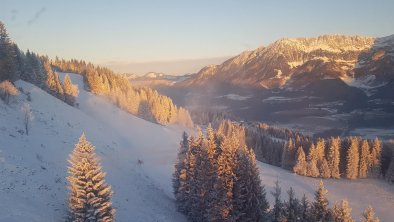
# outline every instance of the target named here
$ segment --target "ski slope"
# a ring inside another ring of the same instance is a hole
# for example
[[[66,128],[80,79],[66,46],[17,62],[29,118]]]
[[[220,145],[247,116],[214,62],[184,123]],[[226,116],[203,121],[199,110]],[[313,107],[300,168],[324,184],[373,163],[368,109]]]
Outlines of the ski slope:
[[[8,107],[0,100],[0,221],[62,221],[67,211],[67,159],[82,131],[96,147],[96,152],[101,159],[104,171],[107,172],[106,181],[111,185],[114,192],[113,204],[117,211],[116,216],[117,221],[133,221],[140,222],[161,221],[186,221],[185,217],[176,211],[171,185],[171,177],[179,143],[183,129],[178,126],[163,126],[146,121],[122,111],[101,97],[92,94],[84,90],[82,76],[69,73],[73,83],[78,85],[80,93],[77,99],[79,108],[69,106],[29,83],[17,81],[16,85],[31,93],[31,105],[34,117],[29,135],[24,134],[21,107],[27,97],[21,93]],[[332,203],[344,198],[348,199],[353,210],[354,218],[358,220],[362,212],[370,203],[382,221],[390,221],[394,214],[390,209],[394,209],[394,188],[383,181],[367,179],[354,181],[342,180],[324,180],[329,191],[328,197]],[[274,183],[278,178],[282,187],[282,198],[286,198],[286,191],[291,185],[299,195],[305,192],[311,201],[319,180],[311,178],[301,177],[276,167],[260,163],[261,178],[267,189],[267,197],[272,201],[270,193],[273,189]],[[65,74],[60,72],[62,80]]]

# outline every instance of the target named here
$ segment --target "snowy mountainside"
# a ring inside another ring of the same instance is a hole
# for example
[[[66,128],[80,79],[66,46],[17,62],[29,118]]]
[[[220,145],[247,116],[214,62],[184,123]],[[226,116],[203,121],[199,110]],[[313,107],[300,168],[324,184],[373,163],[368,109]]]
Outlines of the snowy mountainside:
[[[393,79],[394,36],[377,38],[358,36],[332,35],[323,35],[313,38],[283,38],[265,47],[260,47],[253,51],[246,51],[230,59],[219,65],[213,65],[204,67],[194,77],[178,83],[179,86],[202,86],[216,82],[225,82],[234,85],[241,86],[246,85],[261,88],[273,88],[284,87],[289,85],[295,87],[302,87],[313,81],[331,78],[338,78],[343,79],[349,82],[349,79],[356,80],[361,77],[371,76],[375,76],[376,80],[370,83],[372,86]]]
[[[88,140],[92,142],[107,174],[106,180],[114,192],[113,204],[117,211],[116,216],[117,221],[186,221],[185,217],[176,211],[171,185],[171,176],[181,134],[183,129],[176,126],[163,126],[151,123],[122,111],[101,97],[92,94],[84,90],[81,75],[69,74],[73,82],[78,85],[80,93],[77,99],[79,109],[69,106],[29,83],[17,81],[17,86],[23,88],[23,92],[30,92],[32,100],[30,104],[34,117],[29,135],[24,134],[21,107],[26,102],[26,96],[22,93],[8,107],[0,100],[0,193],[0,221],[61,221],[66,212],[67,191],[66,187],[67,165],[67,158],[82,132],[86,133]],[[348,198],[355,219],[359,218],[361,213],[369,204],[373,206],[381,221],[389,221],[394,215],[389,209],[394,208],[394,188],[383,181],[370,179],[356,181],[340,180],[324,180],[329,192],[328,197],[332,204],[343,198]],[[285,192],[291,185],[300,197],[305,192],[311,201],[319,180],[298,176],[282,169],[265,164],[259,163],[261,180],[266,186],[268,199],[272,200],[270,193],[273,189],[275,180],[279,179],[282,187],[282,198],[287,199]],[[65,74],[60,72],[62,80]],[[138,159],[144,163],[138,165]]]
[[[116,216],[117,221],[185,221],[184,216],[177,212],[172,195],[170,178],[179,140],[182,130],[174,126],[161,126],[141,119],[124,112],[107,102],[103,98],[95,96],[83,90],[81,76],[71,74],[73,82],[78,82],[80,94],[76,101],[81,105],[79,109],[69,106],[29,83],[18,81],[17,86],[23,88],[24,92],[30,92],[32,100],[30,104],[34,117],[29,135],[23,134],[23,127],[21,107],[26,100],[26,96],[22,94],[18,96],[16,101],[7,106],[0,101],[0,173],[2,179],[0,185],[0,221],[62,221],[67,209],[67,186],[65,177],[67,176],[67,159],[81,133],[85,132],[88,138],[96,147],[96,151],[102,162],[104,170],[107,174],[106,180],[111,185],[114,192],[113,204],[117,211]],[[144,161],[138,165],[138,160]]]

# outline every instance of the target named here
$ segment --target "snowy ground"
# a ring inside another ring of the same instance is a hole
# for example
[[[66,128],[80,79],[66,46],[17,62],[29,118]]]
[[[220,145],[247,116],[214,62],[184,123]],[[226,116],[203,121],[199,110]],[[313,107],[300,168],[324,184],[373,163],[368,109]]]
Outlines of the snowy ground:
[[[347,199],[352,210],[353,218],[357,221],[361,220],[362,213],[370,204],[374,208],[376,215],[380,218],[382,222],[391,221],[394,215],[394,186],[389,184],[382,180],[368,179],[361,179],[353,181],[342,179],[338,180],[332,179],[325,179],[324,182],[325,186],[328,191],[328,197],[331,206],[336,203],[338,203],[343,199]],[[320,179],[299,176],[291,172],[278,167],[262,163],[259,163],[260,173],[262,183],[266,186],[267,196],[270,202],[273,202],[273,197],[269,193],[274,190],[275,182],[277,180],[279,181],[282,188],[282,199],[287,200],[287,190],[292,186],[300,199],[304,192],[309,200],[313,200],[315,190],[317,189]]]
[[[21,107],[26,100],[26,96],[22,94],[9,106],[0,102],[0,221],[61,221],[66,212],[67,186],[65,178],[67,174],[67,158],[82,132],[86,133],[87,137],[96,147],[103,164],[103,169],[108,173],[106,179],[112,186],[114,192],[113,203],[117,210],[117,221],[186,221],[185,217],[176,211],[171,189],[171,176],[182,129],[176,126],[163,126],[151,123],[124,112],[109,103],[104,99],[84,91],[81,76],[72,74],[72,81],[79,85],[80,94],[77,100],[80,105],[79,109],[69,106],[28,83],[19,80],[16,84],[27,92],[31,92],[32,101],[30,103],[35,117],[29,135],[24,134]],[[394,209],[394,187],[377,180],[361,180],[353,182],[346,180],[325,180],[332,203],[346,197],[350,202],[355,218],[359,218],[362,211],[370,204],[374,206],[381,221],[390,221],[394,214],[390,209]],[[297,176],[287,171],[265,164],[260,164],[262,181],[270,192],[277,178],[283,188],[283,196],[290,185],[298,192],[305,193],[311,198],[319,180]],[[138,164],[139,159],[144,164]]]
[[[170,179],[172,167],[182,130],[173,126],[167,127],[151,123],[128,114],[111,105],[101,98],[84,91],[80,84],[79,109],[71,107],[44,92],[36,87],[19,80],[16,85],[23,88],[25,92],[31,92],[31,106],[35,117],[32,124],[31,132],[28,136],[17,132],[23,130],[21,106],[26,100],[26,96],[22,94],[9,107],[0,102],[0,221],[61,221],[66,212],[67,186],[65,178],[67,174],[67,158],[82,132],[86,133],[88,139],[96,146],[98,154],[102,160],[104,170],[107,172],[107,182],[111,184],[114,192],[113,203],[117,210],[117,221],[186,221],[184,216],[177,212],[171,193],[171,184]],[[72,81],[82,84],[80,76],[72,75]],[[142,160],[143,164],[138,164],[138,160]]]

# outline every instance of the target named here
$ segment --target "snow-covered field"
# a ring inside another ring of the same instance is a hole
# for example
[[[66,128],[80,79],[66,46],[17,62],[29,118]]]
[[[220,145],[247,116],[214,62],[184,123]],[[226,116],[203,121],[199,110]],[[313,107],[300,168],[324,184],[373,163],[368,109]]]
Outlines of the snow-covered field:
[[[29,135],[24,134],[21,107],[27,97],[21,93],[8,107],[0,100],[0,221],[62,221],[67,209],[67,158],[82,132],[86,133],[88,139],[96,146],[98,156],[102,159],[103,168],[107,173],[106,179],[114,191],[113,204],[117,211],[116,217],[117,221],[186,221],[185,217],[176,211],[171,185],[171,176],[181,134],[184,129],[177,126],[162,126],[148,122],[120,110],[102,98],[84,91],[81,75],[70,74],[72,81],[79,85],[80,94],[77,100],[79,108],[71,107],[36,87],[22,81],[17,81],[17,86],[31,93],[31,105],[34,117]],[[356,181],[340,180],[325,180],[329,192],[328,196],[332,203],[343,198],[348,198],[356,220],[360,217],[360,212],[370,204],[374,207],[381,221],[390,221],[394,214],[390,209],[394,209],[394,187],[377,180],[360,180]],[[268,192],[272,190],[275,180],[279,178],[283,191],[283,197],[286,197],[285,191],[291,186],[298,192],[305,193],[311,198],[319,180],[297,176],[287,171],[261,163],[261,178]],[[144,163],[138,165],[138,159]]]

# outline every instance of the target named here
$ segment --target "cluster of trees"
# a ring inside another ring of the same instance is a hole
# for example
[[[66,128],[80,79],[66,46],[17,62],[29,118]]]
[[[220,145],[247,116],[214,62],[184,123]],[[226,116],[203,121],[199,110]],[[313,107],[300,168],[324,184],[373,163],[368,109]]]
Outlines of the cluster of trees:
[[[307,156],[302,146],[296,147],[295,143],[290,139],[285,146],[283,150],[283,158],[282,165],[289,167],[293,167],[293,171],[300,175],[315,177],[330,178],[340,178],[342,175],[348,179],[352,179],[372,177],[379,177],[381,174],[381,155],[382,145],[381,141],[377,138],[373,141],[363,140],[357,137],[353,137],[347,138],[342,141],[338,136],[337,138],[330,138],[327,143],[324,139],[320,138],[316,143],[311,143]]]
[[[114,221],[115,215],[115,210],[112,206],[111,199],[113,193],[110,186],[104,181],[105,174],[102,170],[100,163],[95,153],[95,148],[86,138],[83,133],[78,142],[75,146],[69,158],[70,165],[68,169],[69,175],[67,179],[69,183],[69,198],[68,202],[69,210],[68,220],[81,222],[86,221],[97,222],[95,221],[106,222],[110,222]]]
[[[10,40],[6,29],[3,23],[0,21],[0,81],[6,81],[2,87],[7,87],[10,83],[19,79],[29,82],[45,90],[65,102],[71,105],[75,104],[75,98],[78,94],[78,88],[72,83],[70,78],[67,75],[64,80],[64,84],[61,83],[58,74],[54,73],[49,60],[48,57],[38,55],[28,50],[25,53],[19,49],[17,45]],[[5,101],[8,101],[9,95],[14,95],[8,86],[8,94],[1,93],[6,97]]]
[[[241,145],[246,145],[254,150],[257,159],[268,164],[275,165],[294,172],[300,175],[313,177],[328,178],[345,178],[352,179],[373,177],[378,178],[385,177],[387,181],[394,182],[394,151],[394,142],[383,142],[377,138],[373,140],[362,139],[358,137],[336,138],[331,137],[327,139],[320,138],[314,139],[297,132],[286,129],[275,128],[263,123],[255,125],[247,125],[227,120],[224,120],[217,127],[219,133],[226,136],[235,135]]]
[[[346,199],[330,208],[326,195],[327,191],[321,181],[313,201],[309,202],[305,195],[300,201],[291,187],[287,193],[289,198],[284,202],[281,197],[281,189],[278,182],[272,194],[275,201],[271,207],[266,198],[265,188],[261,183],[254,153],[238,142],[237,135],[226,136],[216,132],[209,126],[205,137],[201,131],[197,138],[183,134],[173,177],[173,186],[178,210],[188,216],[191,221],[273,221],[277,222],[288,221],[302,221],[306,222],[325,221],[348,222],[354,221],[351,216],[351,209]],[[374,215],[373,209],[369,206],[362,216],[364,222],[380,221]]]
[[[220,136],[210,127],[208,127],[206,137],[200,132],[197,138],[189,137],[184,133],[180,148],[173,178],[173,186],[177,204],[179,211],[187,215],[190,220],[195,221],[263,221],[268,219],[268,205],[264,188],[261,184],[254,154],[252,150],[248,150],[245,146],[240,146],[236,137],[226,137]]]
[[[332,208],[329,207],[329,202],[327,198],[327,194],[328,192],[321,180],[318,187],[318,188],[315,192],[314,199],[311,203],[304,194],[301,200],[297,198],[295,193],[291,186],[287,193],[288,198],[286,201],[282,201],[281,196],[281,189],[277,180],[274,191],[270,193],[274,196],[274,203],[270,211],[271,219],[268,221],[283,222],[298,222],[296,221],[308,222],[355,222],[351,215],[351,209],[347,200],[343,200],[338,204],[336,202]],[[361,222],[380,222],[379,218],[375,216],[373,208],[369,206],[362,215]]]
[[[128,112],[141,117],[147,120],[163,124],[169,124],[178,123],[188,127],[193,127],[193,122],[187,110],[181,107],[176,106],[169,97],[161,95],[157,91],[144,87],[133,87],[128,79],[122,75],[116,74],[112,71],[106,68],[99,67],[83,61],[72,60],[68,61],[56,58],[52,63],[52,64],[57,70],[65,72],[73,72],[83,75],[85,83],[90,91],[96,94],[105,96],[118,106]]]

